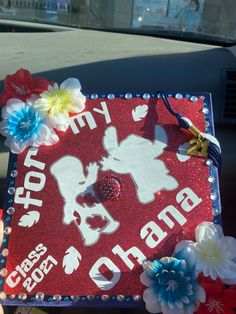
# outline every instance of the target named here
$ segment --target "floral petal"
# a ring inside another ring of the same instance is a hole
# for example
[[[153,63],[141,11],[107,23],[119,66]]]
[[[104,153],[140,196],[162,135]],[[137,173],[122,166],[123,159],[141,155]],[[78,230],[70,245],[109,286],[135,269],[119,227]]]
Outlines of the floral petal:
[[[199,301],[203,303],[206,301],[206,294],[205,290],[202,286],[198,285],[197,290],[197,296]]]
[[[42,111],[48,111],[51,107],[49,102],[44,98],[38,98],[34,103],[33,105],[37,110]]]
[[[197,308],[197,306],[193,304],[189,304],[187,308],[185,310],[185,314],[190,314],[195,313],[195,312]],[[202,311],[201,314],[203,314]]]
[[[13,94],[9,92],[5,90],[5,91],[0,94],[0,106],[2,106],[6,105],[8,100],[13,97],[15,96],[11,95]]]
[[[29,91],[29,86],[32,80],[32,79],[31,75],[29,71],[22,68],[18,70],[13,74],[11,75],[7,75],[7,76],[4,81],[4,92],[14,95],[18,95],[19,98],[23,100],[26,100],[26,97]],[[17,90],[18,88],[21,89],[23,88],[24,92],[23,94],[18,94]]]
[[[203,272],[204,276],[207,277],[210,275],[208,266],[205,266],[205,264],[197,263],[196,268],[197,266],[197,269],[201,272]]]
[[[174,309],[170,309],[168,306],[162,306],[161,311],[162,309],[163,314],[184,314],[184,309],[182,308],[175,307]]]
[[[225,278],[221,280],[227,285],[235,285],[236,283],[236,277],[232,278]]]
[[[231,260],[232,259],[236,258],[236,239],[232,237],[227,236],[225,237],[221,240],[227,248],[227,252],[230,256]]]
[[[216,269],[211,267],[209,267],[209,274],[212,279],[215,280],[217,279],[217,274],[218,276]]]
[[[42,124],[40,128],[40,130],[39,134],[42,139],[41,141],[43,142],[45,140],[50,136],[50,131],[49,127],[45,124]]]
[[[15,74],[15,75],[13,74],[12,76],[15,76],[17,81],[20,83],[22,83],[26,84],[31,82],[32,78],[31,73],[27,70],[23,68],[22,68],[18,70],[17,70]]]
[[[194,243],[190,241],[185,241],[188,242],[187,246],[176,254],[173,256],[177,258],[177,259],[181,259],[186,261],[188,268],[194,268],[196,264],[196,256],[194,248]],[[182,247],[184,247],[183,245]]]
[[[57,130],[65,132],[68,129],[69,125],[69,115],[66,113],[62,114],[54,115],[49,115],[49,118],[52,124]]]
[[[53,131],[52,131],[49,138],[48,138],[41,144],[49,146],[52,145],[56,144],[59,140],[59,138],[57,134]]]
[[[225,271],[224,276],[220,277],[224,283],[230,282],[229,281],[230,279],[231,284],[236,284],[236,263],[233,261],[228,260],[226,263],[228,263],[225,266]]]
[[[39,99],[39,96],[35,94],[33,94],[27,99],[27,103],[32,106],[34,106],[35,101]]]
[[[222,227],[220,224],[213,224],[216,230],[217,230],[218,236],[220,238],[224,238],[224,235]]]
[[[85,103],[86,99],[82,94],[81,92],[81,96],[75,99],[74,99],[73,103],[71,103],[68,107],[68,111],[71,113],[79,113],[83,111],[85,107]]]
[[[15,88],[13,87],[14,85],[18,86],[20,85],[27,86],[33,80],[29,71],[22,68],[18,70],[17,69],[16,73],[8,75],[6,77],[4,81],[4,88],[6,91],[10,91],[15,93]]]
[[[31,87],[34,93],[39,94],[43,92],[44,91],[46,91],[51,84],[49,81],[43,78],[37,77],[39,78],[34,78],[31,84]]]
[[[142,284],[148,287],[152,285],[153,284],[153,280],[149,278],[145,270],[140,276],[140,280]]]
[[[64,81],[63,82],[60,86],[60,89],[74,90],[79,89],[77,90],[81,90],[81,85],[79,80],[75,78],[69,78]]]
[[[222,237],[223,231],[221,234],[221,229],[214,224],[209,222],[202,222],[196,229],[195,234],[196,240],[197,242],[201,242],[203,239],[210,238],[217,239],[220,237]]]
[[[29,142],[28,144],[31,146],[37,147],[41,145],[47,145],[47,146],[55,144],[59,139],[57,135],[52,129],[51,127],[44,123],[40,126],[40,128],[39,132],[34,140],[33,137]]]
[[[217,274],[218,277],[222,278],[226,278],[227,276],[227,272],[226,265],[224,265],[228,262],[224,263],[222,263],[220,264],[215,266],[215,270]]]
[[[145,290],[143,294],[143,299],[145,303],[145,306],[148,312],[153,313],[160,313],[162,310],[160,304],[158,300],[158,298],[154,291],[150,288],[149,288]]]
[[[2,108],[2,118],[4,119],[8,119],[12,114],[13,113],[17,111],[21,108],[25,107],[25,103],[18,99],[14,98],[7,100],[7,105]]]
[[[7,105],[10,106],[14,107],[18,105],[24,105],[25,103],[19,99],[17,98],[11,98],[10,100],[9,98]]]
[[[73,89],[75,90],[70,90],[70,92],[72,95],[73,99],[75,99],[75,100],[79,98],[80,98],[85,101],[86,99],[86,97],[82,94],[81,90],[77,89]]]
[[[176,246],[175,247],[173,254],[174,255],[186,248],[189,247],[189,248],[193,248],[194,246],[194,242],[189,240],[181,240],[183,241],[178,242]]]
[[[16,142],[15,140],[11,140],[10,144],[10,148],[11,152],[15,154],[19,154],[24,151],[27,146],[27,144],[26,143]]]

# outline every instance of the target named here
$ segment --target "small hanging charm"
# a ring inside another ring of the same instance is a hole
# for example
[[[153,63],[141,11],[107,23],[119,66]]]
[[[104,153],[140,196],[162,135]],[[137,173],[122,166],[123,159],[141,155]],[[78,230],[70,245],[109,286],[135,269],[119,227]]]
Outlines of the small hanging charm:
[[[195,137],[188,142],[192,146],[187,150],[187,154],[196,156],[201,157],[207,157],[212,161],[214,166],[220,169],[222,161],[220,144],[217,139],[212,135],[203,133],[198,130],[189,119],[185,117],[180,113],[174,111],[164,93],[160,93],[161,98],[165,106],[171,115],[175,117],[178,121],[179,127],[188,130]]]
[[[194,138],[189,141],[189,144],[193,146],[187,150],[187,154],[196,156],[201,157],[207,157],[208,153],[207,151],[208,151],[209,142],[207,140],[203,139],[202,140],[200,136],[199,138]]]
[[[194,135],[194,138],[189,141],[189,144],[192,146],[187,150],[187,154],[196,156],[201,157],[206,157],[208,156],[208,152],[209,142],[196,127],[192,124],[188,130],[190,133]]]
[[[220,145],[218,141],[214,136],[200,132],[192,123],[189,119],[183,117],[182,119],[183,119],[188,122],[189,126],[190,127],[186,128],[190,133],[194,135],[194,138],[189,142],[191,146],[192,145],[187,152],[189,155],[193,155],[201,157],[208,157],[213,162],[214,166],[215,166],[219,168],[221,167],[222,160],[221,155],[221,150]]]

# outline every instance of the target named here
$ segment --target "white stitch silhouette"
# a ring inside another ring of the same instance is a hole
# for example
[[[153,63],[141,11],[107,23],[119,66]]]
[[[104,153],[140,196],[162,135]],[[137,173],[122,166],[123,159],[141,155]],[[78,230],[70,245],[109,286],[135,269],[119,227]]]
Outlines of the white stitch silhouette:
[[[155,198],[155,194],[163,189],[168,190],[173,190],[178,187],[178,183],[175,178],[169,175],[169,171],[162,160],[155,159],[159,157],[167,146],[168,140],[166,132],[162,126],[156,125],[154,131],[154,140],[153,142],[142,137],[132,134],[119,143],[118,144],[117,132],[116,128],[112,126],[107,128],[103,140],[103,145],[108,154],[108,158],[104,157],[101,162],[102,168],[103,171],[110,170],[122,174],[129,174],[135,183],[136,187],[137,196],[140,202],[144,204],[152,202]]]

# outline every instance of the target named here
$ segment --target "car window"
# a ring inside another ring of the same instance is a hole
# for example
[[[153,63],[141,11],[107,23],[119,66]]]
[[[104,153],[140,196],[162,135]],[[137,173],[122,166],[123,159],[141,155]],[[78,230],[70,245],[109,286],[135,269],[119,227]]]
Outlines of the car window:
[[[122,29],[123,31],[155,34],[170,35],[182,38],[186,36],[189,38],[202,38],[203,34],[205,39],[210,41],[216,39],[225,42],[236,40],[236,1],[230,0],[124,0],[0,0],[0,17],[22,20],[39,21],[45,23],[49,23],[66,25],[74,27],[87,27],[113,30]]]

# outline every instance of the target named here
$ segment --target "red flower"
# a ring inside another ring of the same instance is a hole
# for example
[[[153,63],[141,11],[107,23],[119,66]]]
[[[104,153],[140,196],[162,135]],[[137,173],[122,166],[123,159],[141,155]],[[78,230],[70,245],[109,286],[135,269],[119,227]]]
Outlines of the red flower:
[[[204,288],[206,292],[206,302],[201,304],[196,313],[201,314],[209,314],[207,313],[216,314],[235,314],[234,308],[236,307],[236,290],[234,286],[226,288],[224,284],[218,279],[214,281],[208,277],[200,276],[199,282]]]
[[[31,97],[34,94],[38,95],[49,88],[47,87],[52,84],[44,78],[32,78],[32,77],[29,71],[22,68],[18,70],[15,73],[11,75],[7,75],[4,82],[4,90],[0,96],[0,105],[6,105],[8,100],[12,98],[17,98],[23,101],[25,101]]]

